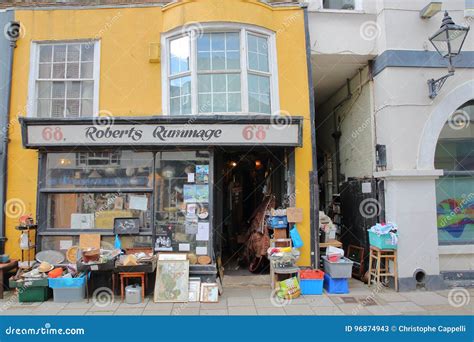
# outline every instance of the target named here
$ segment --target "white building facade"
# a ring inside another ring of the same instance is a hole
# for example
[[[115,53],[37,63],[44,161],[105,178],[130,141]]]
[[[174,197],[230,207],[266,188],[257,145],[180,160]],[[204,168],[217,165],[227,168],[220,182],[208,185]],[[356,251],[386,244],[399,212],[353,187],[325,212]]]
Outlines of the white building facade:
[[[420,11],[431,2],[426,0],[314,0],[308,2],[308,14],[311,42],[313,76],[316,104],[316,132],[317,136],[321,208],[326,210],[339,194],[343,198],[344,184],[355,180],[380,185],[381,190],[373,203],[377,216],[373,220],[395,222],[399,227],[398,265],[399,287],[401,291],[424,287],[431,290],[446,287],[453,279],[471,283],[474,267],[474,32],[469,33],[459,56],[454,59],[455,75],[449,78],[434,99],[429,97],[428,80],[438,78],[448,73],[447,62],[435,50],[428,38],[438,30],[446,10],[456,24],[468,27],[474,19],[473,2],[468,0],[443,0],[440,12],[429,13],[430,18],[421,18]],[[364,216],[364,207],[352,204]],[[342,235],[351,233],[343,230]]]

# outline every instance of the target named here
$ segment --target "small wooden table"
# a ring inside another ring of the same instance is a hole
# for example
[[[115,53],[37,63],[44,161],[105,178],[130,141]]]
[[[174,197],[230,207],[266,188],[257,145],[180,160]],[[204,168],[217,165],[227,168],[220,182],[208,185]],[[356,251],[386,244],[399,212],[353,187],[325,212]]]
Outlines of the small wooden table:
[[[11,260],[10,262],[6,263],[0,263],[0,299],[3,299],[4,289],[4,274],[9,271],[17,268],[18,266],[18,261],[16,260]]]
[[[126,280],[128,285],[128,279],[131,278],[138,278],[141,280],[142,294],[142,299],[143,301],[145,297],[146,281],[145,272],[120,272],[119,274],[120,278],[121,294],[121,299],[123,303],[125,293],[124,288],[125,284],[124,283]]]
[[[328,242],[320,243],[319,246],[321,248],[326,248],[330,246],[340,248],[342,247],[342,242],[341,242],[337,240],[329,240]]]

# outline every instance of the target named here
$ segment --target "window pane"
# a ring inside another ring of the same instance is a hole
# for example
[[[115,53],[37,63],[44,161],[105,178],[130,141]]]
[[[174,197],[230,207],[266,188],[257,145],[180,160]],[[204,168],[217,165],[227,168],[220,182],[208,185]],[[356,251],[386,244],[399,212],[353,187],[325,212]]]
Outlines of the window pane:
[[[50,45],[43,45],[45,46],[40,46],[40,62],[51,62],[52,60],[52,46]]]
[[[212,112],[212,102],[211,104],[212,99],[211,94],[207,93],[205,94],[199,94],[198,100],[199,112],[200,113],[207,113]]]
[[[189,95],[181,97],[182,114],[190,114],[191,112],[191,96]]]
[[[79,76],[79,63],[67,63],[66,79],[67,78],[78,78]]]
[[[94,115],[93,110],[93,101],[91,100],[82,100],[81,103],[81,115],[82,117],[86,116],[90,116]]]
[[[207,93],[212,91],[211,82],[211,75],[199,75],[198,78],[198,89],[199,93]]]
[[[92,99],[93,97],[93,88],[94,84],[93,81],[83,81],[81,82],[82,86],[82,98],[85,99]]]
[[[225,49],[225,33],[213,33],[211,37],[211,47],[212,51],[224,51]]]
[[[231,52],[227,52],[226,56],[227,64],[227,69],[233,70],[233,69],[237,70],[240,69],[240,56],[239,51],[233,51]]]
[[[52,100],[52,106],[51,117],[54,118],[63,118],[64,116],[64,100]]]
[[[104,188],[108,187],[117,188],[148,188],[152,186],[150,175],[152,171],[153,157],[152,152],[135,152],[131,150],[124,150],[115,152],[89,152],[67,153],[48,153],[47,158],[46,187],[51,188]]]
[[[43,81],[38,83],[38,98],[42,98],[47,99],[51,98],[51,82],[45,81]]]
[[[224,94],[218,93],[220,94],[213,94],[213,112],[226,112],[226,96],[225,92]]]
[[[229,94],[228,95],[228,112],[237,112],[241,111],[241,98],[240,93],[231,93]]]
[[[39,78],[44,79],[49,79],[51,78],[51,74],[52,64],[48,63],[44,64],[45,63],[41,63],[40,65],[39,63]]]
[[[66,59],[66,45],[54,45],[53,48],[54,53],[53,54],[53,61],[56,62],[64,62]]]
[[[50,109],[51,101],[49,100],[38,100],[37,103],[37,116],[41,118],[48,117],[50,117]]]
[[[227,85],[229,93],[230,92],[240,92],[241,90],[240,78],[240,74],[229,74],[227,77],[228,81],[228,85]]]
[[[170,111],[171,115],[179,115],[180,113],[180,98],[178,97],[176,98],[171,98],[170,101]]]
[[[189,244],[189,253],[196,253],[196,247],[206,247],[207,252],[210,256],[209,241],[196,241],[196,233],[198,222],[212,222],[212,213],[209,209],[210,192],[209,171],[209,151],[178,151],[176,152],[166,152],[158,153],[156,159],[155,192],[162,195],[156,197],[155,206],[155,216],[156,232],[155,251],[179,252],[179,245],[183,243]],[[187,183],[188,173],[194,173],[196,182],[192,184]],[[197,218],[200,213],[207,213],[206,218]],[[170,224],[174,230],[169,230]]]
[[[248,81],[249,85],[248,86],[249,92],[256,93],[258,93],[258,76],[249,74],[248,77]]]
[[[198,38],[197,45],[198,52],[202,52],[203,51],[207,52],[211,51],[210,48],[210,34],[203,34],[202,36]]]
[[[269,71],[268,60],[268,39],[264,37],[256,36],[248,33],[248,59],[249,69],[252,70],[267,72]]]
[[[75,99],[79,99],[80,97],[80,83],[82,83],[77,81],[75,82],[66,82],[67,94],[67,98],[71,99],[71,98]]]
[[[63,63],[54,63],[53,66],[53,78],[57,78],[62,79],[60,78],[65,78],[65,64]]]
[[[100,229],[113,230],[114,218],[127,217],[132,217],[139,218],[141,230],[145,230],[150,229],[150,216],[146,214],[150,209],[151,195],[148,193],[123,193],[111,192],[109,193],[75,193],[49,194],[47,197],[47,224],[48,228],[71,229],[82,229],[86,231],[89,229]],[[137,196],[146,197],[147,206],[147,210],[136,210],[130,208],[132,198]],[[116,209],[116,203],[120,202],[122,209]]]
[[[53,82],[52,91],[52,98],[60,99],[65,97],[65,82]]]
[[[185,36],[175,39],[170,42],[170,73],[171,75],[190,70],[189,69],[190,47],[190,41],[189,36]]]
[[[82,44],[81,47],[81,61],[93,61],[94,53],[94,43],[91,42],[91,43]]]
[[[187,114],[191,114],[191,95],[190,97],[191,89],[191,77],[187,76],[185,77],[181,77],[170,81],[170,113],[173,115]]]
[[[68,44],[67,47],[67,61],[72,62],[78,62],[80,57],[80,45],[78,44]]]
[[[85,78],[89,78],[89,79],[93,78],[93,62],[84,62],[86,63],[81,63],[81,75],[80,77],[84,79]]]
[[[66,103],[66,117],[78,117],[79,115],[79,106],[80,100],[67,100]]]
[[[239,33],[226,33],[226,49],[227,51],[232,50],[239,51],[240,49],[240,42]]]
[[[249,111],[259,113],[271,113],[270,92],[270,78],[266,76],[262,76],[250,74],[248,75],[249,101]]]
[[[221,70],[225,69],[225,52],[213,52],[212,55],[212,70]]]
[[[474,177],[470,176],[463,177],[461,176],[446,176],[439,178],[436,182],[437,214],[438,238],[440,244],[459,244],[474,243]]]
[[[211,56],[210,52],[198,52],[197,62],[198,70],[210,70],[211,61],[210,56]]]
[[[216,75],[212,75],[212,85],[213,91],[214,93],[219,92],[226,92],[226,75],[224,74],[214,74]]]

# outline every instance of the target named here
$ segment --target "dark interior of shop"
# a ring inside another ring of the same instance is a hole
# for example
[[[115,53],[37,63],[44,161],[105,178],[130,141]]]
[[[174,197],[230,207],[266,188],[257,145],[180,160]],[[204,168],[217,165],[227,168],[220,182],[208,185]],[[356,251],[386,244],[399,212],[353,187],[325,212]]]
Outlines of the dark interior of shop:
[[[270,150],[245,150],[226,150],[216,153],[216,196],[217,204],[216,238],[217,250],[220,254],[225,275],[236,275],[240,276],[256,274],[269,274],[269,263],[264,257],[260,258],[250,245],[252,230],[256,225],[258,213],[265,210],[271,200],[277,207],[282,204],[285,192],[284,176],[285,164],[283,151],[278,149]],[[271,231],[265,233],[270,238]]]

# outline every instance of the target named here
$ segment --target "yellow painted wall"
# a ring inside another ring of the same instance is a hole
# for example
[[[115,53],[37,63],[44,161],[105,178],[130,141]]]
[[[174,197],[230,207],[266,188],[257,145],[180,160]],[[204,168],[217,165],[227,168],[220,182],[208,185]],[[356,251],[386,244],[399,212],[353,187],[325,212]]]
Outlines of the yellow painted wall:
[[[304,265],[310,265],[310,233],[309,172],[312,166],[312,158],[309,113],[309,98],[303,10],[298,7],[284,7],[274,8],[253,0],[200,0],[182,2],[159,7],[128,8],[124,7],[95,9],[17,10],[15,19],[21,22],[24,35],[18,42],[14,57],[11,119],[15,122],[18,115],[26,115],[31,42],[45,40],[100,39],[100,87],[99,110],[111,112],[115,116],[135,116],[158,115],[162,113],[161,98],[161,63],[150,63],[148,59],[149,43],[160,42],[160,33],[194,22],[235,22],[256,25],[276,32],[280,109],[305,118],[303,139],[304,147],[296,150],[296,205],[304,209],[304,222],[297,226],[305,242],[300,263]],[[7,199],[16,199],[20,206],[13,209],[35,214],[36,208],[37,164],[37,152],[22,148],[19,124],[15,123],[10,134]],[[17,223],[16,214],[7,218],[7,252],[13,257],[19,257],[18,240],[19,234],[13,228]]]

